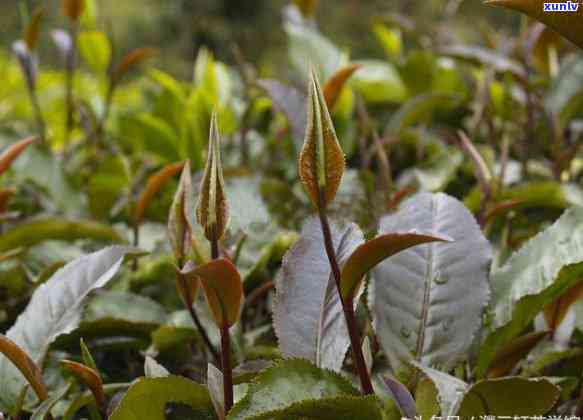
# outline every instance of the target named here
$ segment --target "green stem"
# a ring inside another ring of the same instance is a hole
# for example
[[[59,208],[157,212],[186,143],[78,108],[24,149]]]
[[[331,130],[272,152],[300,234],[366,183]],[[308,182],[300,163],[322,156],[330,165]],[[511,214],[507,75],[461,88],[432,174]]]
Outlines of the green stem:
[[[223,390],[224,396],[225,412],[228,413],[233,405],[233,384],[230,360],[230,342],[229,327],[225,325],[221,330],[221,361],[223,377]]]
[[[342,305],[351,344],[354,363],[361,382],[361,386],[362,390],[365,395],[373,394],[374,392],[370,377],[362,351],[360,334],[359,333],[352,299],[345,301],[340,293],[341,275],[333,242],[329,223],[326,212],[321,203],[323,203],[324,191],[320,189],[319,215],[323,233],[326,251]]]

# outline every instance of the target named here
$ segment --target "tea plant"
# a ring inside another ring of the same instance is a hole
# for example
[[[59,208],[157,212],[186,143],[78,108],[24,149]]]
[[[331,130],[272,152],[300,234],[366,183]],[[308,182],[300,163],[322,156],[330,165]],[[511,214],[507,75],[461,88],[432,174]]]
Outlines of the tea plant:
[[[62,0],[62,11],[69,29],[51,32],[62,56],[63,71],[40,69],[43,10],[34,11],[22,36],[11,48],[16,62],[0,52],[0,106],[9,121],[0,136],[0,298],[0,413],[14,419],[341,419],[390,420],[404,418],[583,415],[581,331],[583,256],[583,199],[580,152],[583,79],[581,55],[541,24],[526,24],[510,47],[490,37],[484,47],[450,42],[454,34],[416,28],[403,16],[373,22],[372,32],[387,57],[353,61],[317,29],[317,1],[295,1],[284,9],[284,30],[288,39],[292,77],[287,81],[264,79],[238,49],[236,69],[218,61],[208,49],[197,51],[193,81],[183,82],[158,69],[137,68],[157,51],[143,47],[117,58],[111,41],[88,11],[96,8],[94,1]],[[540,13],[542,2],[492,0],[488,2],[525,12],[581,47],[581,12],[557,18]]]

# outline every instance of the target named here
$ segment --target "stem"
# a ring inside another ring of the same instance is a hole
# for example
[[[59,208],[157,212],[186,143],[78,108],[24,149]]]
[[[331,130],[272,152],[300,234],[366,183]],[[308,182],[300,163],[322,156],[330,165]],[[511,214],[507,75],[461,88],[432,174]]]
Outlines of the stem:
[[[137,220],[135,223],[134,221],[133,232],[133,246],[137,248],[138,248],[139,244],[140,232],[140,224]],[[134,272],[138,270],[138,258],[135,258],[133,262],[132,269]]]
[[[46,145],[46,124],[42,115],[41,109],[38,98],[35,88],[29,86],[29,95],[35,116],[36,123],[39,134],[41,144]]]
[[[214,239],[210,241],[211,243],[211,259],[214,260],[219,258],[219,249],[218,240],[216,239]]]
[[[212,343],[193,306],[193,302],[191,301],[190,296],[187,291],[188,287],[184,276],[179,273],[177,275],[177,281],[181,285],[180,289],[184,291],[182,298],[185,305],[199,333],[202,338],[204,343],[208,350],[212,355],[215,361],[220,362],[220,358],[218,353],[212,344]]]
[[[70,35],[71,37],[71,49],[70,54],[67,60],[66,69],[66,116],[65,139],[65,155],[67,154],[70,141],[70,137],[74,123],[74,100],[73,96],[75,68],[76,64],[77,48],[77,38],[78,26],[74,21],[71,25]]]
[[[229,327],[226,325],[221,328],[221,361],[223,377],[223,386],[224,396],[225,412],[228,413],[233,405],[233,387],[232,374],[230,362],[230,342]]]
[[[334,247],[329,222],[325,210],[322,205],[324,196],[324,191],[320,188],[319,215],[323,233],[326,251],[330,264],[342,305],[351,344],[354,363],[361,381],[361,387],[364,394],[368,395],[374,393],[373,388],[364,357],[361,346],[361,341],[356,320],[352,298],[345,302],[340,293],[341,274]]]

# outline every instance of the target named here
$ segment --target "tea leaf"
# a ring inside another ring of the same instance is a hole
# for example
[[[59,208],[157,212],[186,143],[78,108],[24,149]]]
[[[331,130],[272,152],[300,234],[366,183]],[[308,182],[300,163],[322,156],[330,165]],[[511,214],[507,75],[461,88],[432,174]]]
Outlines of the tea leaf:
[[[209,142],[209,147],[206,165],[200,186],[200,190],[197,208],[197,217],[199,224],[205,229],[205,235],[209,241],[217,241],[221,239],[226,231],[228,223],[229,217],[228,205],[226,200],[220,149],[220,138],[217,121],[217,117],[215,112],[211,120]]]
[[[553,302],[544,308],[544,317],[549,328],[554,331],[561,325],[572,305],[583,297],[583,282],[580,283],[567,291],[561,296]]]
[[[348,300],[352,300],[360,289],[365,275],[376,266],[386,259],[406,249],[422,244],[432,242],[447,242],[449,238],[428,235],[412,232],[406,233],[392,233],[379,236],[361,245],[352,253],[342,269],[341,292],[343,299]]]
[[[265,370],[259,374],[249,388],[247,395],[233,407],[227,418],[231,420],[274,418],[280,417],[270,417],[281,410],[289,409],[293,404],[326,398],[345,396],[359,396],[358,392],[346,379],[335,373],[315,367],[310,362],[300,359],[292,359],[279,362],[274,366]]]
[[[141,378],[134,382],[118,405],[111,414],[110,420],[136,420],[140,419],[159,420],[165,420],[165,406],[171,402],[189,405],[193,410],[192,418],[203,419],[214,419],[214,410],[207,389],[203,386],[183,377],[171,376],[162,378]]]
[[[115,230],[109,226],[91,221],[74,221],[62,219],[50,219],[40,219],[34,220],[20,224],[4,233],[0,238],[0,252],[20,247],[30,247],[48,240],[54,240],[73,241],[79,239],[91,239],[117,243],[124,243],[125,239]]]
[[[477,368],[477,374],[483,376],[491,362],[502,347],[524,330],[542,309],[580,282],[583,277],[583,250],[579,245],[583,239],[583,208],[573,207],[565,212],[553,225],[532,239],[522,248],[511,256],[503,267],[494,270],[491,276],[492,294],[491,310],[492,318],[490,333],[481,347]]]
[[[144,189],[140,195],[134,212],[134,223],[138,226],[142,221],[146,209],[159,191],[170,179],[180,172],[181,172],[185,165],[185,163],[183,162],[167,165],[158,171],[149,178]]]
[[[527,334],[523,336],[513,340],[504,346],[499,352],[489,368],[487,375],[490,378],[494,378],[507,376],[518,363],[542,340],[549,335],[549,331],[540,331]]]
[[[114,246],[76,259],[55,273],[50,280],[38,287],[35,291],[27,307],[17,320],[13,327],[9,329],[6,335],[26,352],[35,363],[39,363],[45,357],[50,345],[58,336],[71,332],[78,326],[81,316],[81,310],[84,299],[91,291],[108,283],[120,267],[125,254],[132,252],[129,248]],[[9,412],[13,412],[16,397],[25,383],[22,377],[6,359],[0,357],[0,409]]]
[[[339,187],[345,167],[344,156],[337,138],[325,99],[313,68],[312,67],[308,101],[308,120],[304,143],[299,160],[299,174],[302,182],[314,206],[319,209],[324,209],[334,198]]]
[[[62,0],[61,4],[62,8],[62,13],[72,21],[77,22],[83,13],[85,8],[85,0]]]
[[[40,34],[40,25],[41,19],[44,14],[44,10],[41,6],[35,10],[29,23],[26,28],[23,38],[29,50],[30,51],[34,51],[37,45]]]
[[[435,237],[450,237],[454,242],[419,245],[401,252],[378,265],[373,271],[370,300],[373,304],[377,334],[393,368],[397,373],[406,368],[409,360],[420,360],[423,364],[438,365],[446,371],[467,357],[475,335],[482,323],[482,316],[489,297],[488,274],[492,256],[491,248],[472,215],[458,200],[441,193],[434,194],[420,193],[402,203],[399,211],[381,218],[379,234],[412,230],[431,233]]]
[[[219,328],[226,326],[231,327],[238,321],[240,314],[240,310],[243,297],[243,287],[240,275],[234,265],[228,260],[224,258],[220,258],[203,265],[193,268],[190,262],[181,272],[190,280],[200,279],[202,285],[209,305],[216,323]]]
[[[183,261],[190,251],[191,241],[193,229],[190,213],[194,211],[193,198],[193,192],[191,182],[191,174],[190,163],[188,160],[184,165],[178,187],[171,206],[168,221],[168,234],[171,245],[176,261]]]
[[[402,383],[391,377],[383,377],[382,380],[389,390],[390,394],[402,415],[407,418],[414,419],[417,414],[416,406],[413,397],[407,388]]]
[[[31,137],[26,139],[21,140],[6,148],[0,155],[0,175],[7,171],[10,167],[14,160],[29,146],[36,141],[37,138]]]
[[[96,402],[99,407],[103,407],[106,402],[103,390],[103,383],[100,374],[95,370],[80,363],[68,360],[62,360],[61,364],[63,368],[69,371],[91,390]]]
[[[333,109],[336,104],[339,97],[346,83],[354,73],[361,66],[357,64],[353,64],[342,68],[333,74],[326,82],[324,86],[324,93],[325,101],[329,109]]]
[[[93,71],[99,74],[100,73],[106,72],[111,62],[112,50],[111,44],[106,34],[100,31],[83,31],[78,36],[79,52],[85,61]]]
[[[144,61],[153,56],[157,51],[152,48],[136,48],[125,55],[121,62],[115,69],[112,73],[112,80],[114,84],[117,84],[128,72],[130,70]]]
[[[311,217],[304,226],[300,238],[285,255],[282,264],[282,276],[276,283],[276,296],[274,312],[274,326],[282,354],[289,358],[297,357],[307,359],[317,366],[340,372],[349,343],[348,333],[343,315],[342,306],[326,253],[321,225],[317,219]],[[354,223],[343,228],[331,223],[332,240],[340,265],[344,264],[350,255],[363,241],[363,234]]]
[[[583,34],[580,29],[583,22],[583,8],[576,2],[564,2],[564,7],[578,7],[574,11],[570,9],[566,12],[545,12],[545,3],[550,3],[543,0],[489,0],[484,3],[491,5],[506,7],[523,13],[547,25],[558,32],[562,35],[581,48],[583,48]]]
[[[43,380],[42,373],[38,366],[35,363],[26,353],[26,352],[10,339],[0,333],[0,351],[20,372],[24,376],[35,392],[40,401],[45,401],[48,397],[48,392]],[[0,363],[7,363],[3,359]]]
[[[216,413],[220,420],[224,420],[226,415],[225,410],[223,387],[223,373],[212,364],[208,362],[207,377],[207,384],[210,396]]]

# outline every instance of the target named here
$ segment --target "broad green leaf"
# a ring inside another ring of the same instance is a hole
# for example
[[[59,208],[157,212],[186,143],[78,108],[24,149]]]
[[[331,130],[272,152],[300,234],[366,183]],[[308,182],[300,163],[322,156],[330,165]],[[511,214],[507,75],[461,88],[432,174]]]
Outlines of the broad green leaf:
[[[209,138],[209,146],[206,164],[199,190],[199,194],[196,212],[198,222],[204,229],[206,238],[210,241],[218,241],[224,236],[229,222],[229,213],[228,204],[226,199],[221,156],[220,138],[216,113],[214,113],[211,119],[211,124]]]
[[[491,330],[481,349],[477,371],[478,375],[484,375],[489,365],[504,344],[520,334],[543,308],[579,282],[583,276],[583,250],[580,245],[583,240],[583,208],[575,207],[568,210],[550,227],[531,240],[517,252],[511,256],[504,266],[493,271],[491,278],[492,292],[491,311],[492,321],[490,326]]]
[[[146,209],[163,186],[173,177],[180,172],[181,172],[184,167],[184,162],[177,163],[171,164],[165,166],[151,176],[148,180],[143,190],[138,199],[133,215],[134,223],[140,224],[144,216]]]
[[[441,193],[436,194],[420,193],[405,201],[397,212],[381,219],[379,234],[386,234],[396,232],[429,232],[433,235],[453,239],[450,243],[433,243],[417,246],[401,252],[374,268],[371,297],[377,332],[381,344],[393,367],[397,372],[405,367],[409,361],[416,360],[428,366],[438,365],[446,370],[466,359],[475,335],[482,323],[482,316],[489,297],[488,275],[492,254],[490,245],[481,232],[474,218],[462,204],[454,198]]]
[[[72,387],[72,383],[68,383],[60,389],[54,392],[52,396],[41,403],[35,410],[31,415],[30,420],[45,420],[46,416],[49,414],[53,407],[69,393]]]
[[[164,420],[166,404],[171,402],[189,405],[194,411],[194,418],[202,420],[211,420],[215,418],[212,404],[207,389],[203,386],[185,378],[176,376],[169,376],[162,378],[142,378],[134,382],[111,415],[109,420]]]
[[[75,221],[69,220],[48,218],[50,219],[39,219],[30,221],[20,224],[9,230],[0,237],[0,252],[22,247],[31,247],[44,241],[51,240],[73,241],[80,239],[90,239],[107,242],[124,243],[125,239],[115,230],[109,226],[90,221]]]
[[[36,140],[34,137],[32,137],[17,142],[9,146],[4,150],[0,154],[0,176],[9,169],[13,161],[29,146]]]
[[[434,236],[411,232],[406,233],[389,233],[381,235],[357,247],[345,263],[341,273],[341,284],[340,291],[342,296],[345,301],[352,301],[359,290],[366,274],[381,262],[398,253],[414,246],[431,242],[435,242],[448,241],[448,239]]]
[[[100,31],[83,31],[78,36],[79,52],[92,71],[99,75],[105,74],[107,71],[110,64],[112,52],[110,42],[105,33]]]
[[[308,100],[308,118],[304,142],[299,159],[299,175],[305,189],[308,194],[313,205],[318,209],[325,209],[334,199],[340,185],[345,166],[344,155],[338,141],[332,120],[321,88],[314,70],[312,68]]]
[[[72,332],[78,325],[81,318],[82,305],[85,298],[92,290],[102,287],[114,276],[121,265],[124,257],[131,250],[127,248],[115,246],[76,259],[55,273],[50,280],[38,287],[35,291],[27,307],[17,320],[13,327],[9,329],[6,335],[26,352],[35,363],[40,363],[46,355],[50,345],[58,336]],[[24,385],[24,379],[8,360],[0,357],[0,410],[13,412],[16,397]]]
[[[287,409],[297,403],[326,398],[345,396],[359,396],[358,391],[345,379],[339,375],[330,371],[319,369],[307,361],[299,359],[292,359],[277,363],[274,367],[269,368],[259,374],[249,388],[247,395],[233,407],[227,418],[231,420],[256,419],[271,418],[270,415]]]
[[[228,260],[224,258],[220,258],[192,269],[192,264],[187,264],[181,273],[191,281],[201,281],[209,305],[218,328],[231,327],[239,320],[241,306],[243,298],[243,288],[241,278],[235,266]]]
[[[174,128],[162,119],[147,113],[140,113],[132,118],[142,138],[141,140],[145,150],[169,162],[175,162],[181,159],[180,153],[179,137]]]
[[[299,240],[292,247],[285,256],[282,264],[283,274],[281,278],[276,284],[277,291],[274,312],[274,325],[279,343],[279,347],[284,356],[290,358],[297,357],[306,359],[320,367],[337,371],[341,369],[346,351],[349,345],[349,339],[340,299],[325,250],[321,225],[317,219],[313,218],[306,222]],[[344,264],[351,254],[363,241],[363,234],[354,223],[342,228],[332,223],[331,228],[332,239],[340,265]]]
[[[385,61],[377,60],[358,60],[353,63],[361,66],[355,73],[352,78],[351,83],[355,90],[362,95],[365,101],[373,104],[380,103],[403,103],[408,96],[408,92],[406,87],[395,67]]]
[[[153,358],[149,356],[145,356],[144,371],[146,378],[160,378],[170,376],[170,374],[166,368],[160,364]]]
[[[469,418],[473,416],[494,415],[499,417],[506,416],[539,416],[547,414],[558,400],[560,393],[558,388],[546,379],[539,378],[531,379],[516,377],[491,379],[478,382],[468,388],[461,403],[457,414],[462,418]]]
[[[550,12],[545,10],[544,4],[548,3],[544,0],[487,0],[486,4],[500,6],[519,11],[547,25],[564,36],[579,47],[583,49],[583,35],[580,30],[583,23],[583,9],[580,4],[576,2],[566,2],[550,3],[553,10]],[[565,9],[556,9],[556,7],[565,7]]]

